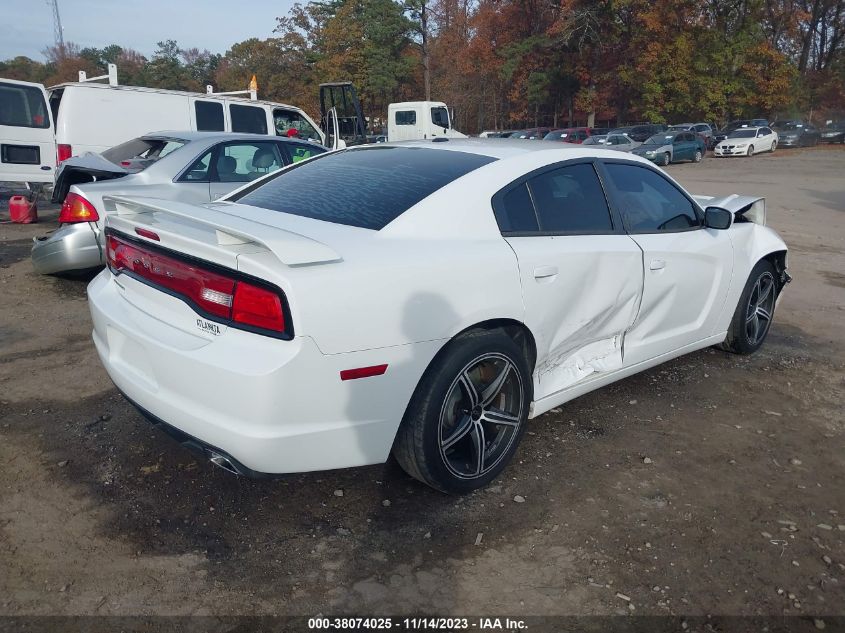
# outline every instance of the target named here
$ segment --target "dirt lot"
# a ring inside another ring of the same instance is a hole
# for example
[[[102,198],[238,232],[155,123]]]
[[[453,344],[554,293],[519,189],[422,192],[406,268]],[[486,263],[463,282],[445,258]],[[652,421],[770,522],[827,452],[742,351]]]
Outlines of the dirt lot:
[[[273,481],[238,479],[201,461],[149,426],[118,395],[99,364],[92,345],[84,281],[36,276],[29,262],[30,237],[51,228],[55,210],[38,226],[0,224],[0,614],[233,614],[402,613],[508,615],[550,614],[845,615],[845,373],[845,150],[819,147],[740,159],[714,159],[668,169],[694,193],[757,193],[768,197],[769,221],[789,243],[793,282],[781,304],[767,345],[751,358],[709,350],[692,354],[577,400],[532,422],[516,460],[493,487],[464,498],[446,497],[409,479],[395,463],[355,470],[292,476]]]

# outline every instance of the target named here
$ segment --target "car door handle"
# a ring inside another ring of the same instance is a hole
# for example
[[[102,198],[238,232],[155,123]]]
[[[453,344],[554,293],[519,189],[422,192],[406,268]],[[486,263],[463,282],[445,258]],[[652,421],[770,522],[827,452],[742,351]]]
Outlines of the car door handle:
[[[544,279],[548,279],[554,277],[558,274],[558,268],[555,266],[542,266],[534,269],[534,275],[535,279],[539,280]]]
[[[653,259],[650,263],[650,270],[660,270],[665,268],[666,264],[665,260],[659,259]]]

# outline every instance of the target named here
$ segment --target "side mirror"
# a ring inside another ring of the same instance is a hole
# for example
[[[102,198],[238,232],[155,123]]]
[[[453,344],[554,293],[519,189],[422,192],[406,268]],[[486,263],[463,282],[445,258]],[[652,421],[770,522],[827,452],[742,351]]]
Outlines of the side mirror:
[[[707,207],[705,210],[705,216],[704,221],[705,227],[720,230],[724,230],[729,228],[733,221],[733,213],[725,209],[718,207]]]

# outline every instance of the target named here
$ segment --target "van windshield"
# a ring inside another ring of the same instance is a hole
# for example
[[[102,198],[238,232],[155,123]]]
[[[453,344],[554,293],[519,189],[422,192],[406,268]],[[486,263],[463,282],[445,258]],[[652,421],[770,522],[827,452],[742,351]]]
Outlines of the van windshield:
[[[143,138],[134,139],[106,150],[101,155],[111,162],[122,166],[133,172],[141,171],[173,151],[185,145],[186,141],[178,139]]]
[[[50,122],[45,101],[41,90],[34,86],[30,86],[0,82],[0,125],[8,126],[46,129],[50,127]]]

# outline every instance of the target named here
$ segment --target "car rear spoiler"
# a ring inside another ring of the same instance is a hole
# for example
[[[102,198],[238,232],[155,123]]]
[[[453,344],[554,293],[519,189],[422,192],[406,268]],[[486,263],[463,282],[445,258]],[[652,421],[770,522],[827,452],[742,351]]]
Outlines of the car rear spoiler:
[[[342,257],[329,246],[306,236],[261,221],[223,212],[210,206],[201,206],[166,200],[117,196],[103,196],[103,204],[107,213],[106,226],[132,234],[138,224],[156,232],[160,228],[178,240],[189,241],[208,250],[247,251],[249,246],[264,248],[273,253],[278,260],[288,266],[298,266],[342,261]]]
[[[693,196],[696,201],[700,204],[702,208],[711,207],[718,207],[734,213],[735,221],[746,221],[756,223],[762,225],[766,225],[766,211],[765,198],[761,197],[733,194],[720,197],[706,196]]]

